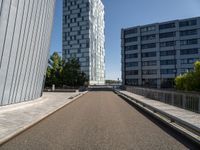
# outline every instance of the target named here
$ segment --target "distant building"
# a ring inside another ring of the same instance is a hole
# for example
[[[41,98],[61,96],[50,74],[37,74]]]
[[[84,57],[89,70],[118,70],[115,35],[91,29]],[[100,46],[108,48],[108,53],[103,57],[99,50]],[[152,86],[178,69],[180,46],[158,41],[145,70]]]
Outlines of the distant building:
[[[89,78],[89,84],[92,85],[96,84],[97,85],[105,84],[105,47],[104,49],[105,42],[104,27],[105,29],[104,18],[104,6],[101,0],[64,0],[63,3],[63,59],[67,61],[72,58],[78,58],[81,66],[81,70],[87,74]]]
[[[195,18],[191,18],[187,19],[170,21],[161,23],[156,23],[142,26],[138,26],[124,29],[122,29],[121,34],[121,44],[122,66],[122,74],[123,84],[125,85],[140,86],[169,88],[173,86],[173,81],[176,76],[184,73],[188,71],[193,70],[193,64],[196,60],[200,60],[200,17]]]
[[[1,0],[0,3],[0,106],[32,100],[40,97],[42,94],[45,78],[48,59],[51,34],[53,18],[55,0],[47,0],[49,1],[41,0]]]

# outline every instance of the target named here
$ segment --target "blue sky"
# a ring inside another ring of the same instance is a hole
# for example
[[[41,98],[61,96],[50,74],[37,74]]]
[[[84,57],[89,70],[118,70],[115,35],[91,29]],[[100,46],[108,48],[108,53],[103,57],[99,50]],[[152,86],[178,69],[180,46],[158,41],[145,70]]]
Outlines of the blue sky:
[[[140,25],[177,19],[181,19],[186,18],[200,16],[200,0],[103,0],[105,7],[105,15],[106,27],[105,31],[106,37],[106,79],[114,79],[121,78],[121,59],[120,52],[121,54],[120,41],[120,36],[121,28],[123,28]],[[62,52],[62,39],[61,41],[62,35],[62,0],[57,0],[56,5],[53,30],[50,49],[51,53],[55,51]]]

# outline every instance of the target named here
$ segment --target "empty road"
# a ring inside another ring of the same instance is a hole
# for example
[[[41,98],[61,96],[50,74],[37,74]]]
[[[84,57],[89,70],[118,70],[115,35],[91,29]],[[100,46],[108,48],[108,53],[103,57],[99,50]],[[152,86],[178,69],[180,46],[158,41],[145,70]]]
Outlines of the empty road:
[[[143,113],[142,113],[122,99],[112,92],[110,91],[93,91],[95,92],[90,92],[73,102],[37,124],[14,138],[1,146],[0,150],[143,150],[141,149],[148,150],[182,150],[190,148],[192,146],[186,139],[186,141],[179,135],[169,128],[164,126],[154,119]]]

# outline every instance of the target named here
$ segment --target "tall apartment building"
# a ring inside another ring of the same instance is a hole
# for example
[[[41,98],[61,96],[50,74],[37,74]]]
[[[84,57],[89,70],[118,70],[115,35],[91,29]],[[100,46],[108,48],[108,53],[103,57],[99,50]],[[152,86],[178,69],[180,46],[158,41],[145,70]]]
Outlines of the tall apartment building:
[[[22,102],[32,100],[40,97],[42,94],[48,60],[50,43],[54,12],[55,0],[0,0],[0,106]]]
[[[175,77],[188,71],[193,70],[193,64],[196,60],[200,60],[200,17],[186,19],[170,21],[166,22],[150,24],[149,25],[139,26],[123,29],[122,28],[121,35],[121,44],[122,66],[122,77],[124,85],[143,86],[162,88],[167,88],[172,87],[173,82]]]
[[[105,26],[104,21],[104,6],[101,0],[64,0],[63,3],[63,51],[62,49],[63,55],[63,59],[67,61],[72,58],[78,58],[81,66],[81,70],[87,74],[89,78],[89,84],[92,85],[97,84],[95,85],[100,85],[105,83],[105,50],[104,46],[105,41],[104,30]]]

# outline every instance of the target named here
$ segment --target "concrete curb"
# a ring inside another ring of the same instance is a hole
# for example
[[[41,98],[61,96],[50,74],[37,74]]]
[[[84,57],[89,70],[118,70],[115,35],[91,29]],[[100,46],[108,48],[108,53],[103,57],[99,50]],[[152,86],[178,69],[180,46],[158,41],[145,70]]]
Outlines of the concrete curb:
[[[30,123],[26,124],[23,128],[20,128],[11,134],[1,139],[0,140],[0,146],[7,142],[21,133],[25,131],[38,123],[51,115],[55,113],[64,107],[68,105],[76,100],[82,96],[88,93],[88,91],[82,93],[80,93],[74,96],[73,97],[70,101],[59,107],[54,110],[50,111],[46,114],[45,114],[42,116],[40,116]],[[71,97],[67,98],[68,99],[70,99],[70,98]]]
[[[153,106],[148,106],[148,105],[144,103],[134,99],[135,98],[131,98],[128,96],[115,90],[114,92],[118,95],[122,97],[135,105],[152,116],[156,118],[167,125],[171,127],[175,130],[182,134],[186,137],[193,141],[194,142],[200,145],[200,138],[199,133],[198,131],[194,132],[193,133],[194,129],[193,127],[188,125],[189,124],[182,121],[181,121],[177,118],[170,115],[165,114],[167,113],[161,113],[163,112],[159,110],[156,108],[151,107]],[[182,124],[179,124],[180,123]]]

